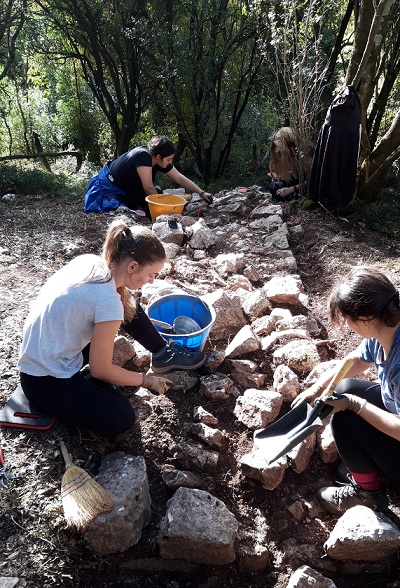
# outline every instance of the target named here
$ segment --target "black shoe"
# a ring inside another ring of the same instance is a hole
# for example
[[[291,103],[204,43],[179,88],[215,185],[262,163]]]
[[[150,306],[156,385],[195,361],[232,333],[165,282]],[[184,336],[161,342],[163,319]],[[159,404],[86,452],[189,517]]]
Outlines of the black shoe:
[[[200,351],[192,351],[180,344],[173,341],[171,341],[168,345],[164,346],[160,351],[152,355],[151,370],[156,373],[166,373],[173,370],[192,370],[201,366],[205,361],[206,357],[204,353]]]
[[[374,491],[368,491],[363,489],[355,483],[351,483],[338,487],[324,487],[318,490],[317,497],[319,502],[323,508],[332,514],[341,514],[353,507],[357,505],[367,506],[373,510],[383,512],[388,511],[389,503],[385,490],[381,489]]]

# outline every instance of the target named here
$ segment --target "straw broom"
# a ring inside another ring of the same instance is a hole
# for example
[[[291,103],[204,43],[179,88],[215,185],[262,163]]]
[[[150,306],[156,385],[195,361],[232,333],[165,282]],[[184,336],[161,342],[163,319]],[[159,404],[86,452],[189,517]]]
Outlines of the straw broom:
[[[94,520],[99,514],[112,511],[113,506],[113,502],[111,497],[107,491],[100,485],[83,469],[73,464],[69,453],[64,442],[60,440],[61,451],[66,465],[66,469],[61,481],[61,496],[64,513],[68,526],[74,526],[79,530],[84,530],[90,522]]]

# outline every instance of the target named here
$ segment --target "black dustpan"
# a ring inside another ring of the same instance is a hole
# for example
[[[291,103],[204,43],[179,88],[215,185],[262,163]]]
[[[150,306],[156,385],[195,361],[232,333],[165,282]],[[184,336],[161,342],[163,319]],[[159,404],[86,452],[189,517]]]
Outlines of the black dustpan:
[[[287,453],[294,447],[322,426],[322,420],[328,416],[332,411],[332,407],[323,403],[322,400],[317,400],[313,407],[309,404],[303,402],[295,407],[277,421],[265,428],[255,431],[253,438],[254,442],[254,450],[261,450],[268,465]],[[326,397],[330,396],[354,363],[354,358],[349,358],[342,361],[331,382],[324,392],[322,396]]]

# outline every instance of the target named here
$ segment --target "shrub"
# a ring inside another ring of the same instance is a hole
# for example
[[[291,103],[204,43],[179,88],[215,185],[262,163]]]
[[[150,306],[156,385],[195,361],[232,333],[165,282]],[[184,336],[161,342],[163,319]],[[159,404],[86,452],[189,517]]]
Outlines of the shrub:
[[[86,177],[77,179],[63,174],[58,174],[36,169],[31,169],[14,165],[5,164],[0,166],[0,195],[7,193],[14,193],[18,195],[54,195],[66,197],[71,196],[76,196],[78,192],[83,194],[87,181]]]

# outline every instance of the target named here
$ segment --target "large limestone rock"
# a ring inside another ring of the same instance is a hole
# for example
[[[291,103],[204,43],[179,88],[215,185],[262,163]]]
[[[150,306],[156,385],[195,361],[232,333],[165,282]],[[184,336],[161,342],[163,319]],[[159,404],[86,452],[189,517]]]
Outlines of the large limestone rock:
[[[243,275],[237,274],[228,276],[230,277],[227,280],[227,284],[229,291],[233,292],[239,288],[250,292],[254,289],[253,288],[251,282],[248,278]]]
[[[288,231],[286,225],[281,225],[283,226],[265,238],[264,245],[266,250],[271,251],[288,250],[289,248],[288,235]],[[285,258],[285,265],[292,268],[293,271],[297,271],[297,266],[293,256],[289,256],[293,261],[294,259],[294,263],[288,264]]]
[[[228,253],[226,254],[219,254],[215,259],[215,263],[216,269],[220,275],[226,275],[230,273],[237,273],[246,266],[246,259],[243,253],[235,254],[237,253]]]
[[[261,336],[265,335],[266,336],[270,335],[274,329],[276,323],[278,319],[276,315],[271,314],[257,318],[256,320],[251,323],[252,330],[257,336]]]
[[[338,455],[336,445],[333,436],[330,424],[330,416],[316,432],[317,438],[318,453],[323,463],[332,463],[336,460]]]
[[[136,355],[135,348],[128,338],[122,335],[118,335],[114,341],[114,345],[112,363],[119,366],[122,366]]]
[[[270,233],[276,231],[278,227],[282,225],[283,221],[281,217],[282,216],[275,215],[271,216],[265,217],[260,217],[250,223],[249,226],[252,229],[256,231],[262,231],[266,233]]]
[[[237,399],[234,413],[237,418],[250,429],[258,429],[263,428],[273,421],[278,416],[283,400],[280,394],[271,390],[266,390],[248,389]]]
[[[167,466],[165,470],[163,470],[162,475],[163,480],[168,488],[175,490],[182,486],[190,488],[199,488],[203,486],[203,482],[200,477],[192,472],[188,471],[183,471],[172,468]]]
[[[279,486],[282,481],[287,465],[287,461],[285,456],[281,457],[270,465],[266,463],[265,456],[261,448],[259,451],[256,447],[252,452],[244,455],[240,458],[240,462],[243,474],[246,476],[256,480],[262,484],[263,488],[269,490],[273,490]]]
[[[145,459],[141,456],[136,457],[118,452],[108,456],[103,461],[96,481],[109,492],[114,502],[114,506],[112,512],[99,515],[88,527],[84,536],[93,551],[101,555],[122,552],[137,544],[141,537],[143,528],[150,522],[151,512],[151,504]]]
[[[204,219],[200,218],[199,220],[190,227],[191,233],[189,244],[192,249],[198,249],[202,250],[207,249],[214,245],[216,241],[215,235],[213,231],[208,228],[205,223]]]
[[[270,304],[264,293],[262,289],[257,290],[246,294],[243,298],[242,303],[242,307],[244,311],[251,319],[255,319],[259,317],[264,314],[269,308]]]
[[[316,434],[314,433],[307,437],[292,449],[288,454],[288,460],[291,466],[298,475],[307,469],[312,456],[315,447],[316,439]]]
[[[364,506],[355,506],[342,515],[324,545],[324,549],[329,557],[339,560],[358,560],[375,561],[387,558],[397,552],[400,546],[400,531],[392,521],[382,513],[375,512]]]
[[[273,359],[275,366],[285,364],[296,373],[304,374],[310,371],[320,362],[320,358],[316,344],[312,341],[308,340],[294,340],[279,348],[273,353]]]
[[[255,388],[259,389],[262,385],[265,379],[265,374],[258,373],[258,364],[250,360],[230,360],[231,376],[236,383],[245,388]]]
[[[224,290],[220,289],[201,297],[205,302],[212,305],[216,313],[216,319],[210,331],[210,338],[218,340],[228,338],[235,333],[246,324],[246,320],[244,316],[240,301],[238,298],[228,296]]]
[[[177,228],[170,228],[168,221],[164,222],[157,221],[153,226],[153,231],[156,236],[164,243],[172,243],[180,247],[182,245],[184,237],[184,232],[181,224],[177,222]]]
[[[297,569],[291,577],[288,584],[287,583],[287,588],[336,588],[336,584],[330,579],[324,576],[317,571],[306,565],[304,565]]]
[[[234,543],[238,529],[238,524],[232,513],[226,508],[225,504],[207,492],[202,490],[181,487],[176,492],[172,499],[168,501],[166,515],[161,523],[158,541],[161,557],[167,559],[179,559],[212,565],[221,565],[233,562],[235,558]]]
[[[235,336],[229,344],[225,350],[225,354],[227,358],[233,358],[241,356],[256,351],[260,348],[260,341],[255,335],[249,325],[245,325]]]
[[[177,444],[174,448],[175,456],[178,460],[187,469],[206,472],[214,472],[217,470],[219,462],[219,453],[213,450],[204,448],[201,444],[187,443],[182,442]]]
[[[272,205],[264,203],[254,208],[250,215],[252,219],[253,218],[259,218],[271,216],[277,216],[281,218],[283,217],[283,211],[281,205]]]
[[[200,393],[206,398],[214,402],[225,400],[232,394],[236,398],[239,394],[238,390],[231,379],[224,374],[218,372],[207,376],[203,376],[199,379],[201,380]]]
[[[296,305],[299,300],[300,291],[299,282],[294,277],[289,275],[290,276],[275,276],[264,285],[264,292],[268,299],[275,304],[281,304]]]
[[[282,395],[284,401],[288,402],[292,402],[297,396],[300,391],[300,384],[297,376],[288,366],[284,365],[279,365],[276,369],[274,373],[273,382],[273,386],[274,390]]]
[[[209,426],[203,423],[193,423],[190,428],[190,431],[195,435],[196,435],[209,446],[218,450],[223,450],[226,446],[228,441],[226,436],[218,429]]]
[[[269,335],[265,337],[261,338],[261,346],[262,350],[267,352],[277,345],[284,345],[295,339],[309,339],[309,335],[308,331],[304,330],[296,329],[287,329],[289,330],[278,331],[274,331]]]

